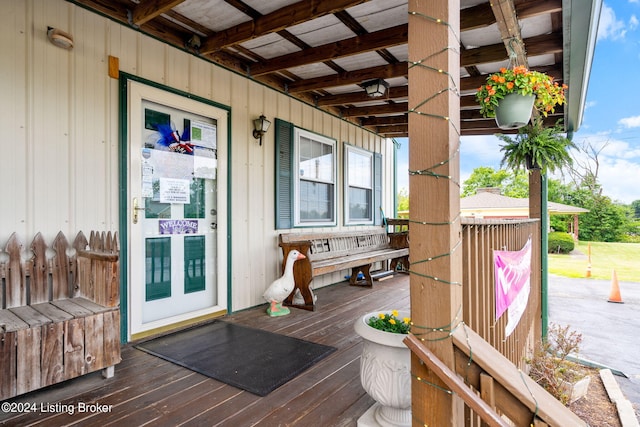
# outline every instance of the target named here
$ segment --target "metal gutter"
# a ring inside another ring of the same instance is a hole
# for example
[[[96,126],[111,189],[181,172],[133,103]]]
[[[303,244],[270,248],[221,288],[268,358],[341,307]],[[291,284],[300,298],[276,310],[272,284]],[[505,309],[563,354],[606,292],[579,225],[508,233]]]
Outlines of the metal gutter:
[[[596,42],[599,19],[603,0],[562,0],[563,24],[563,49],[564,53],[563,62],[563,79],[569,88],[567,92],[567,103],[565,110],[564,124],[569,138],[578,130],[581,124],[585,108],[586,96]]]

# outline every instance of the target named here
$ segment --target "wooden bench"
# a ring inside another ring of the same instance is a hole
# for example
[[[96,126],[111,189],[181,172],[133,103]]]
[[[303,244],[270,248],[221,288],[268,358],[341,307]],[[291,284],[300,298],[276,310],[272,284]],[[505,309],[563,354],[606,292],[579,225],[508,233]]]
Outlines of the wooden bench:
[[[9,398],[101,369],[105,377],[113,376],[115,366],[120,360],[119,263],[118,239],[116,235],[91,233],[90,241],[80,232],[70,246],[62,232],[58,234],[51,247],[47,246],[41,234],[37,234],[29,247],[25,248],[14,232],[3,249],[0,245],[0,401]]]
[[[315,309],[314,298],[309,286],[314,277],[333,272],[351,269],[349,284],[372,287],[371,266],[377,262],[384,262],[391,260],[390,268],[394,270],[399,263],[404,263],[408,268],[408,259],[409,249],[399,240],[395,240],[392,244],[386,229],[381,228],[356,231],[334,231],[310,233],[295,233],[279,234],[279,245],[282,249],[285,261],[289,252],[295,249],[304,254],[307,258],[294,263],[295,289],[284,302],[285,304],[310,310]],[[304,304],[294,304],[293,299],[297,288],[304,299]],[[358,276],[361,272],[365,280],[359,281]]]

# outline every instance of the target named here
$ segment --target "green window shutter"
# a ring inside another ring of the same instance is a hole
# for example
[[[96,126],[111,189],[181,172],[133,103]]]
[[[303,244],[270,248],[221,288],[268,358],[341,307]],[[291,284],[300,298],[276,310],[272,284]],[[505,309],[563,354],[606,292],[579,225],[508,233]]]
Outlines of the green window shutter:
[[[382,157],[382,153],[374,153],[373,165],[374,191],[374,225],[382,225]]]
[[[275,229],[290,229],[293,225],[293,163],[293,127],[291,123],[276,118],[275,123]]]

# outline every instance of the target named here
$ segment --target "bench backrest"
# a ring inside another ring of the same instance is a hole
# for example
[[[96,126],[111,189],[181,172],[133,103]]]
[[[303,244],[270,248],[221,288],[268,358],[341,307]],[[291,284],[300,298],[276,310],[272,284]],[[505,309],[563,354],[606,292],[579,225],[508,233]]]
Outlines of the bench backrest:
[[[63,233],[59,232],[49,247],[40,233],[35,236],[30,246],[26,248],[14,232],[4,247],[0,246],[0,309],[16,307],[75,297],[82,294],[78,278],[87,268],[79,268],[78,264],[88,266],[87,258],[95,251],[102,253],[112,254],[106,262],[113,263],[113,259],[117,260],[118,252],[117,234],[91,233],[90,242],[80,231],[71,246]],[[96,282],[96,277],[87,278],[87,282]]]
[[[349,255],[350,254],[366,252],[378,249],[384,249],[389,248],[389,239],[385,229],[371,229],[359,231],[352,231],[342,232],[338,231],[307,233],[289,233],[280,235],[281,242],[285,243],[289,243],[297,241],[310,241],[311,244],[309,257],[311,261],[315,261]]]

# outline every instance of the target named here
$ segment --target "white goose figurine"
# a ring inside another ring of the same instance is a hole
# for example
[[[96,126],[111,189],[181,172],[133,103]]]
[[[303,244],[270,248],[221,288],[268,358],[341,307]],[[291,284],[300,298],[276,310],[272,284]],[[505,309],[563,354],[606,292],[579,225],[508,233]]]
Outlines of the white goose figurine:
[[[263,295],[266,301],[270,303],[270,307],[267,310],[267,314],[272,317],[285,315],[290,313],[289,309],[281,305],[285,298],[291,293],[295,286],[293,271],[294,262],[298,261],[307,257],[296,250],[292,250],[288,254],[283,275],[269,286]]]

